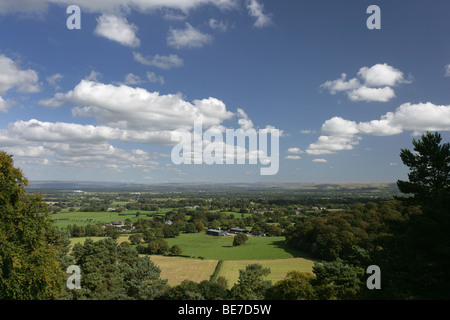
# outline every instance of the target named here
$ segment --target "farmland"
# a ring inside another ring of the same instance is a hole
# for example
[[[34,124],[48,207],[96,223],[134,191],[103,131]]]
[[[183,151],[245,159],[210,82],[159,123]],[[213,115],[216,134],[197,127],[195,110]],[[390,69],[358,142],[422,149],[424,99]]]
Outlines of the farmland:
[[[223,237],[215,237],[199,233],[194,234],[181,234],[178,238],[167,239],[170,246],[176,244],[180,246],[184,255],[195,257],[200,257],[205,259],[228,260],[248,260],[271,259],[284,259],[301,256],[301,252],[289,249],[285,244],[284,237],[249,237],[249,239],[243,246],[232,246],[233,238],[229,236]]]
[[[168,240],[169,245],[178,244],[182,249],[183,257],[178,257],[159,255],[150,255],[151,260],[161,269],[161,277],[168,280],[169,285],[178,285],[184,280],[199,282],[210,279],[219,261],[224,260],[217,275],[226,278],[230,287],[237,281],[240,269],[244,269],[247,264],[258,263],[271,269],[271,274],[266,278],[275,282],[284,278],[287,272],[295,270],[303,272],[312,272],[313,259],[302,258],[302,252],[289,250],[284,243],[284,237],[251,237],[244,246],[232,247],[232,237],[216,237],[200,234],[183,234],[176,238]],[[88,238],[72,238],[72,244],[82,243]],[[121,236],[116,240],[119,244],[127,241],[129,236]],[[91,237],[95,241],[105,237]]]
[[[55,225],[70,232],[72,245],[78,243],[83,244],[87,238],[98,240],[113,236],[118,244],[127,244],[137,249],[141,256],[146,255],[161,269],[161,278],[167,279],[170,286],[177,286],[185,280],[197,282],[210,280],[212,276],[225,278],[229,289],[237,282],[240,271],[248,265],[258,263],[272,271],[266,278],[274,283],[284,278],[289,271],[312,272],[314,261],[311,255],[287,244],[284,230],[297,222],[314,217],[326,216],[353,207],[356,198],[359,202],[375,201],[388,198],[393,194],[389,185],[359,185],[289,186],[254,188],[247,186],[231,188],[224,186],[221,190],[215,186],[183,188],[167,187],[162,190],[89,190],[81,192],[74,192],[70,190],[40,190],[44,197]],[[217,237],[206,234],[206,228],[221,228],[225,230],[233,227],[245,228],[255,233],[269,236],[249,236],[245,244],[233,246],[233,236]],[[122,222],[121,229],[107,227],[114,233],[108,233],[104,227],[113,222]],[[155,250],[156,239],[164,244],[165,249]],[[180,252],[172,254],[169,249],[178,246]],[[131,236],[140,237],[137,243],[131,240]],[[240,189],[245,191],[238,194],[230,191]]]

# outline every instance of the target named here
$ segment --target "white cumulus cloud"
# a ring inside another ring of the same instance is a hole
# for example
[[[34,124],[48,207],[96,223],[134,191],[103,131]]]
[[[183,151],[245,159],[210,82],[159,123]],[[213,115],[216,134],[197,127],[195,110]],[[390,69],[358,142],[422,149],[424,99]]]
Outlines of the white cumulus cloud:
[[[121,13],[133,10],[144,13],[151,11],[167,9],[181,10],[186,13],[196,8],[207,5],[214,6],[220,9],[230,9],[236,7],[236,0],[94,0],[40,0],[44,2],[56,3],[67,6],[72,4],[79,5],[84,10],[96,13]],[[29,2],[38,2],[36,1],[26,0]],[[1,0],[5,2],[10,0]]]
[[[151,128],[155,131],[174,130],[182,128],[189,129],[193,126],[194,121],[202,121],[204,126],[220,125],[223,121],[232,118],[234,114],[226,109],[226,105],[221,101],[211,97],[190,102],[184,100],[181,94],[173,94],[161,95],[157,92],[150,92],[142,88],[134,88],[123,84],[119,85],[105,84],[87,80],[82,80],[74,89],[66,93],[57,95],[44,101],[48,104],[60,105],[69,104],[77,105],[72,110],[73,115],[79,117],[94,118],[102,125],[117,128],[132,130],[147,130]]]
[[[169,34],[167,38],[167,43],[168,45],[177,49],[188,48],[198,48],[202,47],[207,44],[211,43],[213,38],[210,34],[203,33],[186,22],[185,29],[170,29]]]
[[[132,47],[140,47],[140,40],[136,36],[137,27],[134,25],[127,22],[126,18],[107,14],[109,15],[103,15],[97,18],[97,25],[93,33],[99,36],[104,37],[110,40],[115,41],[125,46]]]
[[[387,102],[396,97],[393,87],[394,87],[404,83],[409,83],[412,81],[405,78],[403,72],[385,63],[383,64],[377,64],[371,67],[362,67],[357,74],[358,78],[353,78],[347,81],[347,74],[343,73],[341,74],[341,78],[323,83],[320,87],[328,90],[333,95],[339,92],[345,92],[351,101],[383,102]]]
[[[0,54],[0,95],[4,94],[9,90],[14,88],[17,92],[24,93],[35,93],[40,91],[41,87],[39,83],[39,77],[37,72],[31,69],[23,70],[20,67],[16,62],[2,54]]]
[[[0,54],[0,112],[7,113],[13,102],[7,99],[6,100],[2,97],[10,90],[14,90],[17,92],[26,94],[39,92],[41,89],[38,73],[34,70],[30,69],[22,70],[17,62],[2,54]]]
[[[372,88],[364,86],[359,87],[359,88],[352,90],[348,92],[348,98],[352,101],[360,101],[387,102],[395,97],[395,93],[393,89],[389,87],[377,88]]]
[[[300,154],[304,152],[304,151],[297,147],[291,147],[293,148],[289,148],[287,151],[288,153],[293,154]]]
[[[415,135],[419,135],[424,132],[429,131],[450,131],[450,105],[436,105],[429,102],[427,103],[405,103],[401,105],[393,112],[389,112],[374,120],[358,122],[344,119],[340,117],[334,117],[324,122],[322,126],[321,130],[324,135],[320,136],[315,143],[310,144],[306,152],[313,155],[329,154],[344,150],[351,150],[354,146],[358,144],[362,134],[377,136],[389,136],[399,134],[405,131],[411,131]]]
[[[361,68],[358,74],[364,81],[364,84],[369,87],[395,86],[402,83],[407,82],[404,77],[404,73],[395,68],[384,63],[385,64],[377,64],[369,68],[365,67]]]
[[[445,68],[445,77],[450,77],[450,64],[448,65],[446,65]]]
[[[256,20],[254,24],[255,27],[260,28],[266,27],[272,25],[273,23],[272,17],[264,12],[264,6],[256,0],[249,0],[251,1],[247,1],[247,8],[250,16],[255,18]]]
[[[138,52],[133,52],[133,54],[134,60],[144,65],[157,67],[163,69],[170,69],[174,67],[179,67],[183,66],[183,60],[179,57],[176,55],[170,55],[166,56],[158,55],[158,54],[154,56],[144,56]]]

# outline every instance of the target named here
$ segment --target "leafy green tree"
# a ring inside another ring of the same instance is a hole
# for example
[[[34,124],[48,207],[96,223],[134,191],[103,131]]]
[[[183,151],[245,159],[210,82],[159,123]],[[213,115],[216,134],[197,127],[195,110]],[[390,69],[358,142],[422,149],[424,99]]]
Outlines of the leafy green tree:
[[[227,298],[228,296],[228,291],[225,282],[224,286],[222,281],[216,281],[214,282],[212,281],[205,280],[199,283],[199,290],[206,301],[207,300],[223,300]]]
[[[117,240],[119,237],[120,236],[120,232],[116,227],[112,226],[106,226],[105,229],[105,234],[107,237],[111,237],[113,240]]]
[[[158,238],[156,241],[158,244],[158,253],[160,254],[164,254],[164,255],[168,253],[170,249],[169,246],[169,245],[166,240],[162,238]]]
[[[129,236],[129,240],[133,245],[137,245],[141,244],[143,239],[142,240],[142,235],[138,234],[133,234]]]
[[[196,233],[197,231],[197,230],[194,224],[192,223],[186,223],[185,228],[185,233]]]
[[[181,254],[182,252],[181,248],[177,245],[173,245],[170,249],[170,253],[173,255],[177,256]]]
[[[247,266],[245,270],[239,270],[239,276],[238,283],[233,286],[230,293],[233,299],[242,300],[260,300],[264,299],[266,292],[271,286],[271,280],[266,280],[263,278],[270,274],[270,268],[265,268],[260,264],[251,264]]]
[[[73,290],[66,289],[71,299],[108,300],[114,300],[118,299],[125,300],[133,299],[138,300],[149,300],[158,298],[162,293],[165,288],[166,280],[160,279],[160,269],[147,257],[139,257],[137,251],[128,246],[118,246],[116,242],[110,238],[94,242],[92,239],[87,239],[84,244],[76,244],[73,249],[74,260],[74,264],[80,267],[81,271],[81,289]]]
[[[58,236],[52,224],[47,207],[40,195],[27,194],[24,189],[29,182],[23,175],[20,169],[14,167],[12,156],[0,151],[0,300],[27,299],[53,299],[59,294],[62,284],[63,274],[56,248]]]
[[[228,288],[228,280],[224,277],[223,276],[219,276],[215,281],[215,283],[216,283],[223,288],[226,289]]]
[[[241,233],[239,233],[235,235],[233,239],[233,246],[238,246],[244,244],[248,239],[248,238],[245,234]]]
[[[179,231],[176,227],[172,226],[165,225],[162,227],[163,237],[166,238],[173,238],[178,236],[179,235]]]
[[[98,225],[94,225],[88,224],[85,228],[85,232],[86,236],[103,236],[104,232],[103,228],[102,227]]]
[[[267,291],[266,295],[266,299],[273,300],[313,300],[315,297],[314,287],[312,286],[311,281],[314,277],[312,274],[295,271],[290,271],[283,280],[281,280],[276,283]]]
[[[154,241],[151,241],[148,245],[149,252],[152,254],[158,254],[159,250],[159,245],[157,241],[156,240],[152,240]]]
[[[188,280],[183,280],[180,284],[173,287],[166,291],[163,299],[174,300],[205,300],[201,292],[200,285],[194,281]]]
[[[168,253],[170,249],[168,244],[166,240],[162,238],[158,238],[158,239],[151,241],[148,246],[149,250],[151,254],[166,254]]]
[[[149,250],[150,252],[148,245],[147,247],[141,244],[140,244],[136,246],[135,249],[139,254],[146,254],[150,253]]]
[[[339,258],[330,262],[316,263],[314,264],[313,271],[316,277],[312,282],[317,298],[321,300],[349,300],[360,299],[365,286],[364,277],[365,273],[363,268],[351,265]]]
[[[196,228],[197,232],[199,232],[203,231],[205,227],[202,221],[198,220],[199,221],[195,221],[194,224]]]

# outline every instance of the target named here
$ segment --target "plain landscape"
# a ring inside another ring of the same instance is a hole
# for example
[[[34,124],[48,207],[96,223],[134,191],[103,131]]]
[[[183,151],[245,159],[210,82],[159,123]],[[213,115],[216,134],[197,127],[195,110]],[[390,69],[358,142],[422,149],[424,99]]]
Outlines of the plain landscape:
[[[319,184],[315,183],[291,184],[280,183],[274,184],[200,184],[186,185],[182,184],[150,185],[125,184],[102,182],[78,182],[36,181],[31,183],[27,190],[42,193],[49,206],[55,225],[62,228],[85,227],[89,225],[98,225],[103,226],[116,221],[128,221],[131,225],[141,219],[159,218],[166,223],[170,215],[180,211],[185,212],[184,221],[192,220],[190,213],[205,211],[219,213],[230,220],[237,218],[263,217],[272,215],[270,225],[281,226],[275,216],[292,219],[291,224],[299,217],[315,216],[326,213],[342,211],[358,201],[377,201],[391,199],[398,191],[396,185],[391,183],[365,184],[350,183],[346,184]],[[169,285],[179,285],[184,280],[199,282],[209,280],[213,275],[225,277],[229,288],[238,281],[239,271],[253,263],[259,263],[272,270],[267,279],[274,283],[283,279],[289,271],[311,273],[315,259],[309,253],[287,246],[282,230],[277,235],[265,236],[250,236],[248,241],[242,246],[232,246],[233,235],[217,237],[206,234],[207,223],[212,221],[205,221],[205,229],[195,233],[182,232],[177,236],[166,239],[169,246],[177,245],[181,248],[182,256],[162,255],[151,255],[151,260],[161,268],[161,278],[167,278]],[[153,210],[129,210],[134,204],[147,202],[154,204]],[[132,233],[122,231],[117,238],[118,243],[129,243],[130,234],[142,234],[136,231]],[[100,240],[106,237],[95,236],[87,237],[71,237],[71,244],[82,243],[87,239]],[[226,209],[218,209],[222,205],[229,204],[230,200],[241,202],[242,206],[236,205]],[[261,206],[262,199],[275,199],[279,200]],[[95,206],[97,211],[88,211]],[[251,230],[253,225],[244,226]],[[219,261],[223,261],[218,268]],[[211,210],[214,205],[218,207]]]

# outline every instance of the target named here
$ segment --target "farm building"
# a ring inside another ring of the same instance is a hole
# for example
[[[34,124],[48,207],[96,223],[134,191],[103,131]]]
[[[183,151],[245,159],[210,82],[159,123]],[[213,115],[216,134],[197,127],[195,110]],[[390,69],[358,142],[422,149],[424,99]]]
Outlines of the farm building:
[[[248,229],[232,228],[229,231],[229,232],[234,233],[249,233],[249,230]]]
[[[219,236],[226,236],[227,232],[222,230],[210,229],[208,229],[207,232],[208,235]]]

